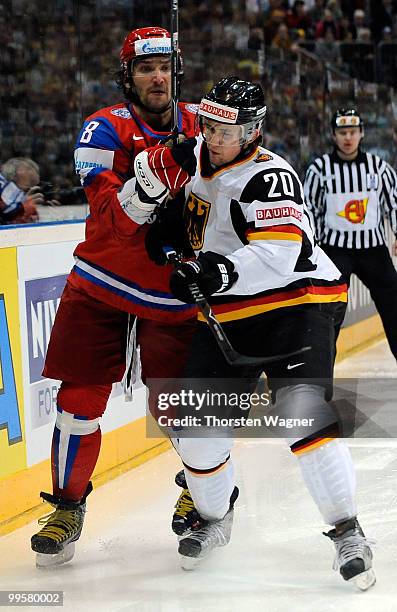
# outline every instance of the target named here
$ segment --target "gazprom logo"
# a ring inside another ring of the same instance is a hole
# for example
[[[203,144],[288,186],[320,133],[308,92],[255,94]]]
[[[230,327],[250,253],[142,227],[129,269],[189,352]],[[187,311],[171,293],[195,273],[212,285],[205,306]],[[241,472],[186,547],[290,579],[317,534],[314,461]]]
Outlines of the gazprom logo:
[[[171,54],[171,40],[168,38],[153,38],[149,40],[147,39],[139,40],[135,42],[135,52],[137,56],[140,55],[167,54]]]
[[[171,47],[169,46],[152,46],[150,42],[144,44],[142,48],[143,53],[148,54],[157,54],[155,53],[163,54],[167,54],[171,53]]]

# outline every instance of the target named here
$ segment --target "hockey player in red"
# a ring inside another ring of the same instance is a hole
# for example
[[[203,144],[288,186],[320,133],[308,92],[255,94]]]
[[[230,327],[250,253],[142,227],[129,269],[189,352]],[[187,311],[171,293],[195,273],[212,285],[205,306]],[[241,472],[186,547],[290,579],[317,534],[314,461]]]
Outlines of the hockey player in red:
[[[176,194],[195,172],[195,158],[190,153],[196,142],[194,138],[196,107],[185,103],[178,104],[178,129],[187,139],[170,147],[163,145],[149,154],[152,175],[146,190],[142,190],[135,177],[144,171],[134,163],[137,154],[159,143],[170,134],[171,112],[171,42],[169,33],[162,28],[148,27],[134,30],[126,37],[120,55],[121,66],[120,81],[126,101],[100,110],[87,118],[78,137],[75,153],[75,165],[88,199],[90,210],[86,223],[86,238],[75,250],[75,264],[68,278],[55,321],[46,357],[43,375],[62,381],[57,400],[57,415],[52,444],[52,468],[53,494],[42,493],[41,497],[56,507],[55,512],[44,521],[44,527],[32,537],[32,549],[37,552],[37,566],[62,564],[74,555],[74,543],[80,536],[84,518],[86,497],[92,488],[90,481],[100,450],[101,436],[99,420],[105,410],[113,382],[121,380],[125,369],[128,315],[138,316],[137,341],[141,349],[142,378],[179,377],[194,328],[196,308],[173,297],[169,288],[169,270],[157,266],[149,260],[145,248],[145,236],[157,206]]]

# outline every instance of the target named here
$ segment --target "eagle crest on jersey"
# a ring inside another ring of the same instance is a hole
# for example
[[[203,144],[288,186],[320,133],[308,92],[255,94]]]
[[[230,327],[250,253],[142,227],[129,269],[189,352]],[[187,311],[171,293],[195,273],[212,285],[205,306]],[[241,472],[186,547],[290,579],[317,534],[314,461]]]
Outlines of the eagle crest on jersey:
[[[205,231],[209,216],[211,205],[211,203],[198,197],[194,193],[190,193],[189,197],[186,203],[184,211],[184,217],[185,225],[190,243],[193,249],[198,250],[202,249]]]

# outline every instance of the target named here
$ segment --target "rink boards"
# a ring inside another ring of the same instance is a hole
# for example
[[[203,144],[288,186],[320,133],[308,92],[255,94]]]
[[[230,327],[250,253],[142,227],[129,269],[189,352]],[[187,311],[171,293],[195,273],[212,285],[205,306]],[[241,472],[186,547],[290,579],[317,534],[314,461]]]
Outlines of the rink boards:
[[[38,492],[51,490],[50,473],[50,445],[56,410],[56,394],[60,382],[41,377],[44,358],[57,308],[67,275],[73,264],[73,250],[84,235],[84,222],[70,222],[0,230],[0,506],[0,535],[19,527],[43,511]],[[120,385],[114,385],[110,402],[101,423],[103,440],[100,457],[94,475],[94,483],[98,485],[167,449],[170,445],[163,439],[146,439],[145,417],[146,399],[144,386],[139,385],[135,391],[133,401],[125,402]],[[339,358],[380,337],[383,332],[379,318],[376,314],[367,291],[354,278],[347,320],[348,326],[343,329],[339,341]]]

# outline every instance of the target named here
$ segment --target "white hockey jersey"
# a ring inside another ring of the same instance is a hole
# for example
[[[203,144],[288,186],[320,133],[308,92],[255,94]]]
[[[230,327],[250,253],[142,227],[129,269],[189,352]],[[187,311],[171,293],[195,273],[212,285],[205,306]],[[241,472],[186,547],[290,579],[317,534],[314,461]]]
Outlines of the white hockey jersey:
[[[185,205],[184,218],[190,242],[197,255],[201,251],[213,251],[228,257],[234,264],[240,278],[226,293],[212,295],[211,304],[220,321],[229,321],[259,314],[277,308],[307,303],[347,301],[346,285],[340,281],[340,272],[322,250],[315,243],[308,213],[304,203],[303,189],[297,174],[287,161],[272,152],[260,147],[248,156],[215,170],[210,166],[206,146],[202,143],[199,158],[198,171],[189,186],[190,192]]]

